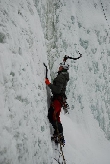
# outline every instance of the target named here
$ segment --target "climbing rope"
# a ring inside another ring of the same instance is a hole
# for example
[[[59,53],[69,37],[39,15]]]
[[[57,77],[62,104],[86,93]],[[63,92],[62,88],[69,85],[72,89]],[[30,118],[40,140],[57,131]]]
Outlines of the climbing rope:
[[[102,9],[104,14],[104,16],[107,22],[107,24],[109,28],[110,31],[110,28],[107,17],[105,13],[105,11],[102,3],[101,0],[100,0]]]
[[[110,31],[110,28],[107,17],[105,13],[105,11],[102,3],[101,0],[100,1],[101,5],[104,15],[105,18],[109,29]],[[107,38],[109,35],[107,30],[106,29]],[[108,39],[105,40],[106,44],[106,48],[107,48],[107,44],[106,40]]]
[[[103,10],[104,16],[106,20],[107,24],[110,31],[110,26],[108,22],[108,20],[104,10],[105,11],[102,3],[101,0],[100,1],[101,2],[101,6],[103,11]],[[107,80],[108,82],[107,85],[109,84],[109,67],[108,67],[108,64],[107,64]],[[106,29],[107,37],[109,37],[108,31]],[[108,60],[108,55],[107,55],[107,63],[109,63],[109,60]],[[105,41],[106,44],[105,45],[106,46],[106,50],[107,50],[107,42]],[[109,100],[109,98],[107,94],[107,100]],[[106,40],[108,40],[106,39]],[[109,106],[107,105],[107,106]],[[109,107],[108,108],[109,108]]]
[[[60,143],[60,147],[61,155],[63,158],[64,164],[66,164],[66,162],[63,151],[62,146],[60,140],[59,132],[58,128],[58,124],[56,120],[57,133],[58,135],[58,142]]]

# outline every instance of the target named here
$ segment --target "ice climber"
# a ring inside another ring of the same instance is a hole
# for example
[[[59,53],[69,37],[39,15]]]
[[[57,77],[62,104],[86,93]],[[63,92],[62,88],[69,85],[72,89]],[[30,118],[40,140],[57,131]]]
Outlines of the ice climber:
[[[68,58],[71,59],[76,60],[80,58],[81,56],[82,58],[82,54],[79,54],[81,55],[77,58],[72,58],[68,56],[65,56],[63,60],[63,63],[61,63],[59,69],[57,77],[53,80],[53,84],[51,83],[50,82],[48,78],[45,79],[45,82],[51,90],[53,95],[53,98],[52,96],[50,107],[48,111],[48,118],[54,129],[54,133],[53,136],[54,140],[55,140],[59,139],[57,140],[62,144],[64,144],[63,128],[60,118],[61,107],[62,109],[62,106],[66,114],[68,112],[67,107],[68,109],[68,105],[66,101],[67,98],[65,93],[66,89],[67,83],[69,80],[69,75],[68,71],[70,66],[65,63]]]
[[[68,104],[64,102],[66,102],[66,96],[65,94],[67,83],[69,80],[69,72],[68,74],[69,65],[67,65],[63,63],[61,63],[59,69],[57,77],[53,80],[53,84],[52,85],[48,79],[45,79],[46,86],[47,85],[48,85],[52,92],[53,96],[52,98],[50,107],[48,111],[48,118],[54,129],[54,138],[59,137],[61,143],[64,143],[63,128],[62,124],[61,123],[60,116],[61,108],[66,104]]]

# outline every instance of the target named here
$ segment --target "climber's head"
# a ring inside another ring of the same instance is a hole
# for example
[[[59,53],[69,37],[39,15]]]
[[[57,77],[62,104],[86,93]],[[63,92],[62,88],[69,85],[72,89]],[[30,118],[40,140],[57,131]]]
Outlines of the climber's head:
[[[59,71],[62,71],[64,68],[64,70],[68,70],[69,69],[69,65],[64,63],[65,62],[61,63],[60,64]]]

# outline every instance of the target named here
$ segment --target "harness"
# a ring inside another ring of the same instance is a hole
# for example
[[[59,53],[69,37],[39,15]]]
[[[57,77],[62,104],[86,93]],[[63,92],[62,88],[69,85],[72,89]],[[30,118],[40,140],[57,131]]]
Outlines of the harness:
[[[63,105],[66,101],[67,97],[66,97],[65,93],[63,94],[57,94],[52,96],[51,99],[51,105],[54,100],[58,100],[63,108]]]

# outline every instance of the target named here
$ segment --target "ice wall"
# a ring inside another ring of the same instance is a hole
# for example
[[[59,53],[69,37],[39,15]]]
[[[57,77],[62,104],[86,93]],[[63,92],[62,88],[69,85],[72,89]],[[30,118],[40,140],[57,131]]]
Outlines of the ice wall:
[[[67,60],[70,67],[69,71],[70,75],[70,80],[67,89],[68,102],[70,106],[70,118],[74,121],[75,125],[82,127],[90,134],[94,131],[90,130],[94,128],[95,122],[92,117],[93,115],[96,120],[105,133],[107,138],[110,139],[110,83],[110,51],[109,24],[110,16],[109,14],[110,4],[108,0],[103,1],[77,0],[29,0],[20,1],[14,0],[1,0],[0,3],[0,164],[20,164],[28,163],[49,164],[53,162],[53,151],[50,139],[50,130],[47,118],[47,94],[44,81],[45,75],[45,71],[43,65],[44,61],[50,68],[51,80],[55,77],[59,64],[64,56],[67,55],[74,57],[79,57],[78,50],[83,54],[83,57],[77,61]]]
[[[100,127],[105,133],[107,138],[110,139],[110,85],[110,40],[109,36],[110,24],[110,17],[109,13],[110,3],[108,0],[104,1],[93,1],[85,0],[81,1],[71,0],[56,0],[40,1],[35,0],[36,2],[36,7],[38,11],[44,32],[46,43],[48,55],[49,64],[51,71],[51,78],[53,79],[60,63],[65,55],[68,55],[74,57],[79,57],[78,51],[84,56],[76,62],[67,60],[70,65],[70,80],[67,93],[71,111],[73,113],[72,118],[77,120],[79,123],[81,120],[81,118],[84,118],[84,111],[89,110],[93,113],[94,118],[97,120]]]
[[[27,0],[22,1],[12,0],[1,0],[0,3],[0,164],[36,164],[34,163],[44,164],[42,163],[48,164],[52,162],[52,149],[49,134],[50,136],[49,126],[47,118],[47,109],[46,88],[44,82],[44,76],[45,72],[43,62],[48,64],[47,59],[45,42],[39,17],[33,1]]]

